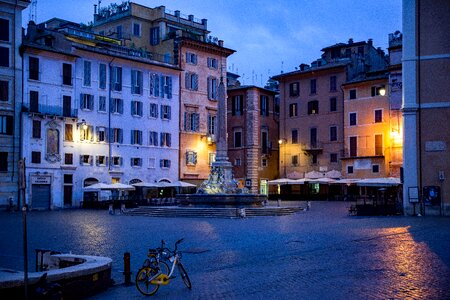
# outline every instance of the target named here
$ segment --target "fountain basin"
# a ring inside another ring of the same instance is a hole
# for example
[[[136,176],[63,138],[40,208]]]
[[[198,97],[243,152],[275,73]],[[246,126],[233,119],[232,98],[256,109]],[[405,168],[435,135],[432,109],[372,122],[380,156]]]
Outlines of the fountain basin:
[[[205,207],[230,207],[234,208],[257,207],[262,207],[265,200],[267,200],[267,196],[258,194],[180,194],[176,195],[177,202],[182,206]]]

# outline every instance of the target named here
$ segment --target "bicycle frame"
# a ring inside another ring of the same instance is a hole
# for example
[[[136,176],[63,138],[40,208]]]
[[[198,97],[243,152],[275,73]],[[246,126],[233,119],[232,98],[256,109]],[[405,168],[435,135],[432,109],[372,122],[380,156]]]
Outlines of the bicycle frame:
[[[162,273],[160,269],[157,274],[156,274],[147,280],[152,284],[166,285],[169,284],[171,277],[174,273],[175,267],[178,263],[180,259],[180,256],[177,252],[175,255],[170,257],[169,259],[172,263],[171,269],[168,275]]]

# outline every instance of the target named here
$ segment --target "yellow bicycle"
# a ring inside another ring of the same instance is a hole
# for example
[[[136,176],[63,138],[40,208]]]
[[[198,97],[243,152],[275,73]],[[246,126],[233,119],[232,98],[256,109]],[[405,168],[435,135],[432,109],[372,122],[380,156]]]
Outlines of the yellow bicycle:
[[[169,284],[170,280],[176,277],[173,275],[176,265],[184,283],[189,290],[193,287],[187,273],[182,263],[181,264],[182,253],[177,250],[178,246],[184,239],[179,239],[175,244],[173,251],[165,247],[165,243],[163,239],[162,246],[156,249],[149,249],[148,258],[144,263],[143,267],[140,268],[136,276],[136,286],[139,292],[145,295],[150,296],[156,293],[160,286]],[[170,270],[166,260],[172,264]]]

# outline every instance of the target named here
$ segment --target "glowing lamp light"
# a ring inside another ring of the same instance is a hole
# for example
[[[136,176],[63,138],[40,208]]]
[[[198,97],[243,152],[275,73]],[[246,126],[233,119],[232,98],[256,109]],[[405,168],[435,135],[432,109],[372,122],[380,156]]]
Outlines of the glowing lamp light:
[[[379,93],[381,96],[385,96],[386,92],[386,91],[385,87],[381,87],[379,90]]]

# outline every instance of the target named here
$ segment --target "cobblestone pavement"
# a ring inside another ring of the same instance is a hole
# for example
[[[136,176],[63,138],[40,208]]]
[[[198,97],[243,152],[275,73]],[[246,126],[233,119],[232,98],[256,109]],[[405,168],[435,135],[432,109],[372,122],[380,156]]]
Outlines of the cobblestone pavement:
[[[91,299],[143,299],[134,286],[124,286],[121,272],[124,252],[129,251],[131,255],[132,271],[136,272],[146,256],[148,247],[157,247],[163,238],[171,245],[182,236],[186,239],[179,248],[191,250],[182,257],[193,285],[192,291],[187,289],[178,275],[168,286],[162,286],[154,297],[160,299],[325,299],[450,299],[450,218],[432,217],[363,217],[347,216],[348,202],[313,202],[311,210],[289,216],[277,217],[261,217],[242,219],[211,219],[135,217],[119,215],[109,216],[106,211],[78,210],[28,213],[30,265],[34,268],[34,248],[45,248],[80,254],[108,256],[113,259],[113,276],[117,285]],[[0,266],[18,269],[22,266],[22,231],[21,214],[0,212]]]

